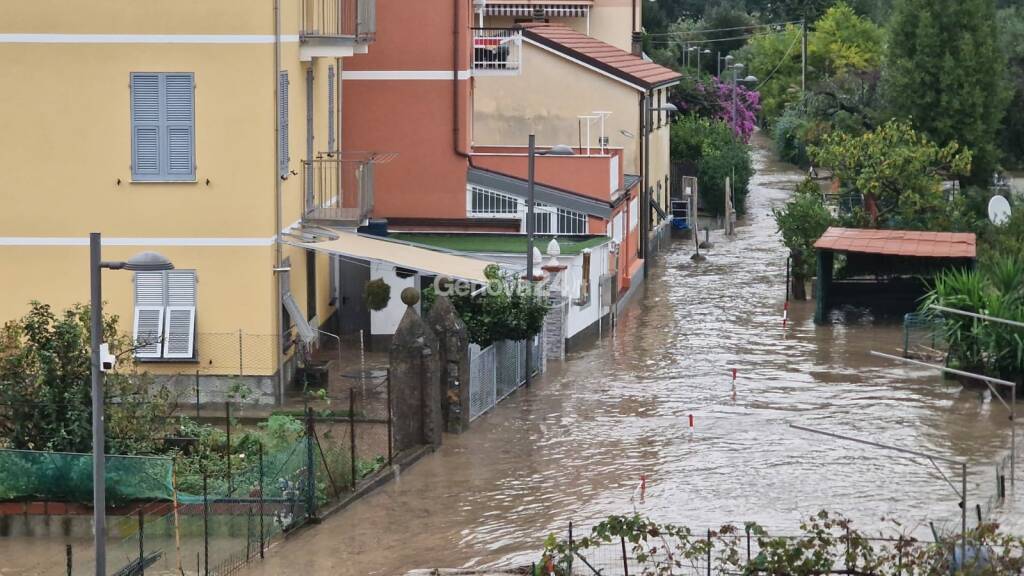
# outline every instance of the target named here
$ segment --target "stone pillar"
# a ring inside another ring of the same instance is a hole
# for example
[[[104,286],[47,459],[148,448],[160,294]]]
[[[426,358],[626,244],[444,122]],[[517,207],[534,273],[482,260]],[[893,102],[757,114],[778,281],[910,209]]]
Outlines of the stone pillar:
[[[427,316],[427,324],[437,337],[439,342],[440,387],[439,391],[445,428],[449,433],[460,433],[468,430],[470,421],[469,399],[470,385],[469,344],[468,330],[446,295],[438,295]]]
[[[567,299],[565,295],[566,271],[567,266],[560,263],[557,258],[560,254],[560,247],[554,238],[547,246],[547,253],[550,258],[548,262],[543,265],[542,269],[548,278],[548,294],[550,310],[545,317],[542,332],[542,343],[545,358],[557,358],[561,360],[565,357],[566,314],[564,306]]]
[[[401,298],[407,309],[393,337],[389,355],[392,395],[393,433],[394,451],[399,452],[425,443],[439,448],[442,440],[443,423],[441,414],[439,344],[437,338],[415,309],[420,293],[412,287],[402,290]]]

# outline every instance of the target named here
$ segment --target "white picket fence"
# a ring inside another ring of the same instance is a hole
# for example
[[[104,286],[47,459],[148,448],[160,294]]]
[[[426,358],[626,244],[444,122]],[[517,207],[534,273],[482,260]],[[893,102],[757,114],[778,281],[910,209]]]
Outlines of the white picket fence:
[[[526,340],[522,341],[498,341],[483,349],[476,345],[470,345],[470,421],[474,420],[489,410],[526,382]],[[543,371],[543,347],[540,337],[536,336],[533,343],[531,368],[534,375]]]

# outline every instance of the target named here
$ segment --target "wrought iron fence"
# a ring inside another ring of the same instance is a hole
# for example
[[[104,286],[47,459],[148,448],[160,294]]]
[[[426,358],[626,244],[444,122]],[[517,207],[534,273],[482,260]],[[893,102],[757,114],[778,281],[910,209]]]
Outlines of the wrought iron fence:
[[[498,341],[483,349],[475,345],[471,345],[470,356],[470,421],[475,419],[490,409],[526,382],[527,366],[527,340],[521,341]],[[542,342],[539,336],[535,336],[531,348],[531,373],[536,374],[542,372],[544,359]]]

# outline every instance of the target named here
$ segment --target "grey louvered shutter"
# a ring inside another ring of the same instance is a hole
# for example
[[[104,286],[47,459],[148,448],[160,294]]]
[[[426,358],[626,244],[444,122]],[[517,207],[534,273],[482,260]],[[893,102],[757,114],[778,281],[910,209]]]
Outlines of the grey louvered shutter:
[[[160,75],[148,73],[132,73],[131,78],[131,87],[132,177],[136,180],[159,179],[161,171],[161,152]]]
[[[278,149],[279,175],[283,179],[287,178],[289,173],[288,167],[289,163],[288,104],[288,89],[289,83],[287,71],[279,71],[279,88],[278,131],[279,142]]]
[[[195,180],[194,143],[194,79],[192,73],[169,73],[164,75],[164,131],[166,156],[164,176],[169,180]]]
[[[335,89],[335,70],[334,66],[328,66],[328,100],[327,104],[328,128],[328,152],[333,152],[335,149],[335,104],[336,100]]]

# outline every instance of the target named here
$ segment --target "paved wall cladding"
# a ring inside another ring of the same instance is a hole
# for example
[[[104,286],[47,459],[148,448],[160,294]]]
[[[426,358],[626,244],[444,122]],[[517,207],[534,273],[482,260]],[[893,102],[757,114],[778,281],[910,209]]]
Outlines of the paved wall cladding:
[[[438,295],[427,317],[427,324],[439,339],[440,392],[445,429],[452,433],[460,433],[468,429],[470,420],[469,399],[469,340],[467,328],[446,296]]]
[[[441,405],[439,347],[438,339],[411,304],[409,305],[394,335],[389,355],[392,392],[393,428],[394,449],[397,453],[424,444],[440,446],[443,424]],[[403,291],[403,301],[409,304]]]

